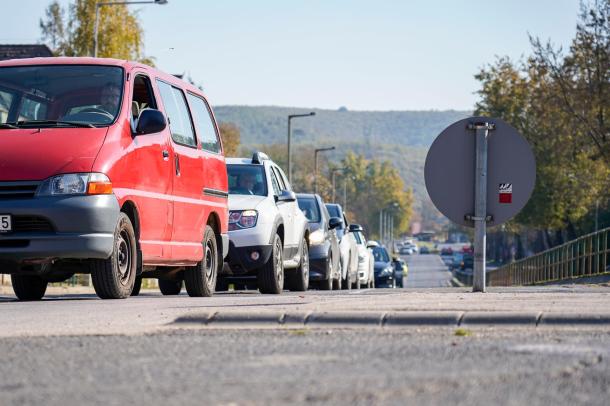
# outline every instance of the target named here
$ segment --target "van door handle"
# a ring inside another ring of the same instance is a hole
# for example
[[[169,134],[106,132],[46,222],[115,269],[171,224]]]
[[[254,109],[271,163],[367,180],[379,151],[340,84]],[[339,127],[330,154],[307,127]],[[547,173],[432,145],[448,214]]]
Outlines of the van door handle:
[[[175,166],[176,176],[180,176],[180,168],[179,155],[177,154],[175,154]]]
[[[162,153],[163,158],[166,162],[169,158],[169,151],[165,150],[163,150]]]

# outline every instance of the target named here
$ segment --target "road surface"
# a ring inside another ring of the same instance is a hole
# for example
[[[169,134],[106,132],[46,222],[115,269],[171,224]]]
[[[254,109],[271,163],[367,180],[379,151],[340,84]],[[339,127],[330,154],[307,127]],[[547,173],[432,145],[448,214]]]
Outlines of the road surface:
[[[384,289],[331,292],[290,292],[277,296],[252,292],[219,294],[213,298],[165,297],[151,291],[127,300],[102,301],[92,293],[65,294],[53,287],[48,298],[39,302],[18,302],[6,289],[0,292],[0,405],[105,405],[144,404],[148,406],[175,404],[193,405],[374,404],[440,404],[475,405],[503,404],[556,405],[607,405],[610,383],[610,286],[557,286],[553,287],[491,288],[487,294],[474,294],[463,288],[434,288]],[[428,325],[389,326],[392,314],[430,315],[454,314],[459,324],[432,327]],[[544,325],[545,315],[577,315],[595,310],[606,320],[596,325]],[[372,314],[386,324],[353,325],[316,324],[316,315],[341,314],[342,319]],[[220,323],[227,314],[249,315],[282,314],[285,324]],[[510,325],[469,324],[470,319],[482,316],[526,315],[526,324]],[[305,314],[305,322],[290,324],[287,318]]]
[[[415,255],[403,256],[409,267],[409,271],[405,286],[408,288],[417,288],[446,287],[451,286],[451,282],[452,276],[443,262],[438,255],[429,255]]]

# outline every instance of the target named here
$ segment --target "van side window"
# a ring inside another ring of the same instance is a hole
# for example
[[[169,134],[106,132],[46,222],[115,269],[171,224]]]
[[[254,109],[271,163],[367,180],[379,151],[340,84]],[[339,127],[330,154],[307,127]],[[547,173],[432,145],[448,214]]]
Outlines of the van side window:
[[[185,97],[183,92],[179,89],[159,80],[157,82],[165,110],[171,132],[172,138],[176,143],[192,147],[196,147],[197,143]]]
[[[157,107],[149,78],[142,75],[137,75],[134,80],[133,95],[131,106],[132,115],[134,126],[134,130],[137,125],[137,121],[142,111],[149,108],[156,109]]]
[[[209,106],[205,100],[188,92],[187,97],[192,111],[198,137],[200,140],[202,149],[216,153],[220,153],[220,144],[215,126],[211,114]]]
[[[275,166],[272,167],[272,168],[275,175],[277,179],[279,187],[280,187],[280,191],[287,190],[284,180],[283,180],[277,167]]]

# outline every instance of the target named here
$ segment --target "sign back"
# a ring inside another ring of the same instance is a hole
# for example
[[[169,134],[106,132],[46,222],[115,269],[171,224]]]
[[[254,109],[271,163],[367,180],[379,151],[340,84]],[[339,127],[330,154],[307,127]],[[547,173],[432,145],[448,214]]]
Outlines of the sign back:
[[[425,181],[428,194],[438,210],[455,223],[470,227],[474,226],[473,222],[467,218],[474,215],[475,159],[475,131],[468,126],[477,122],[486,122],[495,124],[495,129],[489,132],[487,139],[487,214],[491,217],[486,225],[490,227],[504,223],[516,215],[525,205],[533,192],[536,176],[536,167],[534,155],[527,141],[511,126],[498,118],[472,117],[457,122],[449,126],[435,139],[428,152],[425,165]]]

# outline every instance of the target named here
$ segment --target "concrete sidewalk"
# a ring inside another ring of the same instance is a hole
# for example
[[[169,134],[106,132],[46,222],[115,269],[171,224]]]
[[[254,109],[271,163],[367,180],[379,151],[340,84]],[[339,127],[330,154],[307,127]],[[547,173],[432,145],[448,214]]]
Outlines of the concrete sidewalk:
[[[250,327],[277,327],[311,328],[328,326],[385,328],[417,326],[483,326],[496,325],[545,326],[596,325],[603,328],[610,328],[610,287],[582,285],[510,288],[493,288],[486,294],[475,294],[463,288],[407,289],[378,289],[372,290],[287,292],[281,295],[262,295],[256,291],[220,293],[211,298],[191,298],[183,294],[179,296],[162,296],[156,292],[145,292],[139,296],[123,300],[100,300],[93,294],[72,294],[50,295],[40,302],[19,302],[11,295],[0,295],[0,337],[15,336],[100,334],[138,334],[183,328]]]

